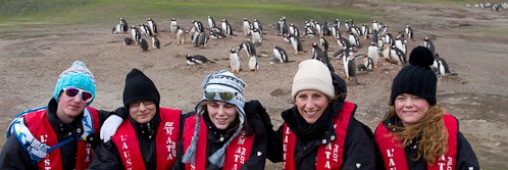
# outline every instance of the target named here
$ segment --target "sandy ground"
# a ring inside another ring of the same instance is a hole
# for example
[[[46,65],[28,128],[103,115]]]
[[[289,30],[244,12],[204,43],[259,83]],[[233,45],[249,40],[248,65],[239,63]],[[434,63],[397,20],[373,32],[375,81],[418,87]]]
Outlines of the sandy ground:
[[[181,45],[176,44],[175,35],[168,31],[170,16],[166,18],[154,18],[162,31],[157,35],[163,47],[143,52],[137,46],[126,46],[122,44],[123,37],[130,37],[130,34],[111,34],[111,27],[117,22],[116,18],[111,18],[112,23],[108,25],[62,26],[39,26],[17,30],[7,30],[4,26],[0,31],[0,131],[5,131],[8,124],[18,112],[47,104],[51,96],[59,73],[70,66],[74,60],[83,60],[94,73],[97,81],[97,96],[92,106],[102,109],[111,110],[122,105],[122,94],[125,75],[133,68],[141,69],[155,82],[162,96],[161,106],[179,108],[186,112],[191,111],[202,96],[200,84],[205,75],[221,69],[229,69],[228,53],[231,48],[237,48],[240,43],[248,38],[240,33],[240,24],[243,17],[254,18],[256,16],[240,16],[228,19],[232,24],[237,35],[222,39],[211,39],[205,49],[193,47],[189,42]],[[475,151],[483,169],[503,169],[508,167],[507,124],[508,83],[506,55],[508,51],[508,36],[504,35],[495,36],[481,34],[480,30],[508,28],[508,11],[495,12],[485,9],[467,9],[463,6],[457,7],[425,5],[405,5],[364,3],[354,5],[361,8],[368,8],[378,16],[376,20],[389,25],[389,31],[395,34],[403,29],[409,23],[415,31],[415,41],[408,41],[408,50],[423,43],[423,38],[429,36],[435,44],[437,52],[447,61],[451,69],[456,75],[440,76],[438,84],[438,102],[450,113],[456,116],[460,121],[460,129],[468,139]],[[236,75],[247,83],[246,98],[260,100],[271,114],[273,123],[277,125],[281,124],[280,112],[291,107],[290,99],[291,83],[300,61],[310,58],[311,44],[319,39],[313,37],[302,38],[306,53],[294,55],[290,45],[284,42],[282,37],[274,35],[273,30],[268,28],[268,24],[277,22],[278,18],[265,22],[265,32],[263,44],[257,48],[258,54],[262,54],[258,60],[261,69],[257,72],[246,71],[248,59],[244,52],[240,53],[244,70]],[[356,118],[368,125],[373,129],[385,114],[391,81],[401,67],[381,60],[380,66],[372,71],[357,75],[358,83],[348,82],[348,100],[358,104]],[[290,64],[268,64],[273,57],[272,48],[277,44],[289,53]],[[185,59],[186,54],[200,54],[215,62],[201,65],[187,65]],[[330,44],[330,56],[340,48],[332,37],[326,37]],[[338,73],[343,76],[342,61],[337,59],[330,60]],[[143,22],[145,18],[127,18],[129,24]],[[362,40],[363,47],[357,53],[366,53],[368,40]],[[190,28],[190,20],[178,20],[185,27]],[[273,169],[281,165],[268,162],[268,169]],[[0,148],[6,139],[2,136],[0,142]],[[198,19],[206,23],[206,15]],[[302,29],[303,23],[294,23]],[[286,16],[291,23],[291,16]],[[340,26],[343,33],[345,26]]]

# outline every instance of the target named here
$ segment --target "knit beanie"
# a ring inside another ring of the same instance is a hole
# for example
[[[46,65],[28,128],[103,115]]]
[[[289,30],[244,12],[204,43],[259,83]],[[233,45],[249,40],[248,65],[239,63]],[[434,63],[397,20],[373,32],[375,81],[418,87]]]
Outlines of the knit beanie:
[[[394,105],[395,98],[399,95],[403,93],[407,93],[419,96],[424,98],[428,101],[430,105],[436,105],[436,98],[437,78],[435,74],[430,67],[434,61],[434,57],[429,49],[422,46],[419,46],[413,49],[409,57],[409,63],[411,64],[402,68],[393,81],[391,94],[390,101],[389,105]]]
[[[302,90],[316,90],[321,92],[328,96],[330,99],[335,97],[335,90],[332,81],[331,73],[326,65],[320,61],[313,59],[310,59],[303,61],[299,64],[297,73],[295,75],[292,86],[292,93],[291,93],[293,100],[297,93]]]
[[[132,69],[127,75],[125,81],[125,85],[123,93],[123,102],[126,109],[129,103],[138,100],[153,100],[158,108],[160,100],[159,92],[154,84],[151,79],[147,77],[144,73],[137,69]]]
[[[223,167],[224,163],[225,155],[225,151],[227,147],[232,141],[235,138],[240,134],[243,128],[246,116],[244,109],[245,101],[244,94],[244,89],[245,85],[244,81],[240,79],[230,72],[225,70],[222,70],[211,74],[204,78],[201,86],[204,90],[204,94],[203,98],[200,103],[198,103],[196,107],[196,112],[200,115],[197,115],[195,129],[191,143],[190,147],[187,150],[182,160],[185,163],[195,163],[195,157],[196,147],[198,139],[199,125],[202,109],[201,105],[206,101],[213,100],[235,105],[237,110],[238,116],[240,122],[238,128],[230,138],[225,142],[223,146],[211,155],[208,159],[212,164],[219,167]],[[223,99],[219,94],[224,92],[233,94],[231,99],[227,100]]]
[[[53,96],[58,103],[58,98],[63,89],[69,87],[73,87],[81,89],[91,93],[92,95],[92,100],[86,104],[90,105],[93,101],[95,97],[95,92],[96,86],[94,76],[93,74],[86,66],[82,61],[74,61],[72,65],[67,69],[60,74],[56,84]]]

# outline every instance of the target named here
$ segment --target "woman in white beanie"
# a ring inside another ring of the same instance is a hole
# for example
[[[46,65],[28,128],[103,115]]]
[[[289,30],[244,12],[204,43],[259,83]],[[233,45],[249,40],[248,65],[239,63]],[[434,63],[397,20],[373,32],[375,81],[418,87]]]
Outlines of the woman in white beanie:
[[[269,133],[268,158],[273,162],[283,162],[283,168],[288,170],[331,169],[366,169],[370,170],[376,168],[375,146],[371,130],[353,117],[356,109],[356,104],[344,100],[346,93],[346,88],[344,80],[337,75],[330,72],[327,66],[318,60],[305,60],[299,64],[299,68],[294,78],[292,89],[292,96],[294,100],[294,107],[280,113],[285,123],[275,132]]]
[[[177,161],[173,169],[221,170],[242,169],[264,169],[266,157],[266,145],[267,139],[263,125],[258,115],[262,115],[268,117],[266,112],[259,103],[258,101],[245,102],[244,92],[245,82],[230,72],[222,70],[206,76],[201,85],[204,90],[203,99],[197,105],[194,112],[183,115],[184,122],[180,144],[178,148]]]

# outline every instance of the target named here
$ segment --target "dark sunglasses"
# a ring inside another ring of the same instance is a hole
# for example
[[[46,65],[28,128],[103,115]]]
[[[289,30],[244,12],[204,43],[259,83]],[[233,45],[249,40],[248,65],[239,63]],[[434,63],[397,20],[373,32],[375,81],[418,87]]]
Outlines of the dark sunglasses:
[[[63,89],[64,94],[65,94],[70,97],[74,97],[78,95],[79,94],[81,94],[81,99],[87,103],[91,101],[93,97],[92,93],[91,93],[87,91],[72,87],[68,87]]]
[[[230,92],[211,92],[205,91],[205,95],[206,99],[210,100],[214,100],[215,96],[218,94],[219,97],[223,100],[231,100],[235,95],[234,93]]]

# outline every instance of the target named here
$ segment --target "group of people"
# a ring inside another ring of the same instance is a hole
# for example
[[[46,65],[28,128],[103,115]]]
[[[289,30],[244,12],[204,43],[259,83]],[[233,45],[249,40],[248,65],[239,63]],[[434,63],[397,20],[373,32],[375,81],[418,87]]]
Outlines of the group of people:
[[[0,169],[175,169],[223,170],[230,169],[264,169],[266,160],[281,162],[284,169],[368,169],[468,169],[480,169],[473,149],[459,130],[458,119],[444,111],[436,101],[437,78],[431,67],[434,57],[426,47],[416,47],[410,54],[409,65],[403,67],[393,80],[387,114],[374,131],[354,117],[357,105],[346,100],[347,90],[345,81],[338,75],[330,71],[326,65],[317,60],[306,60],[301,62],[294,77],[291,93],[294,105],[281,113],[283,124],[274,131],[269,115],[258,100],[246,101],[244,94],[246,83],[229,71],[221,70],[206,76],[201,84],[203,97],[191,113],[182,114],[180,109],[161,107],[158,89],[151,79],[138,69],[133,69],[126,76],[123,94],[123,106],[113,111],[98,110],[90,106],[95,97],[95,80],[92,72],[80,61],[75,61],[72,66],[60,74],[52,97],[47,106],[22,112],[10,123],[6,141],[0,155]]]

